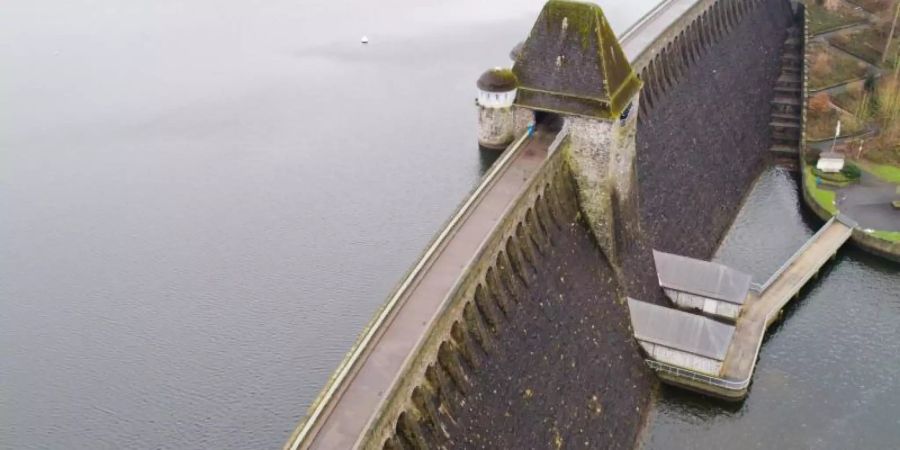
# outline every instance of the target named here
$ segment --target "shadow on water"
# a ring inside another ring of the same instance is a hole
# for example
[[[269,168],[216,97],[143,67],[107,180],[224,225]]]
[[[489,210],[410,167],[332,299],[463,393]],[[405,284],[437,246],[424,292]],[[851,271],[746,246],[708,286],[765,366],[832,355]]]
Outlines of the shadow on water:
[[[484,176],[497,159],[501,156],[503,152],[497,150],[489,149],[478,147],[479,154],[480,168],[480,175]]]
[[[678,411],[688,417],[692,417],[700,419],[709,418],[722,415],[728,416],[736,414],[740,412],[743,406],[744,401],[736,402],[723,400],[698,394],[692,391],[664,384],[662,384],[659,393],[658,401],[665,404],[668,409]]]

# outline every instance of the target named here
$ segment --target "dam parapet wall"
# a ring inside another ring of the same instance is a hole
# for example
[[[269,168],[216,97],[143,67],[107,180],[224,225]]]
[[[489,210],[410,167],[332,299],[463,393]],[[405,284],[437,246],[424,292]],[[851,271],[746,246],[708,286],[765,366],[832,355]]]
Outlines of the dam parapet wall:
[[[529,269],[537,263],[553,244],[547,237],[547,231],[556,225],[557,217],[575,217],[578,212],[571,181],[561,152],[551,150],[550,155],[538,174],[503,218],[434,321],[428,335],[410,360],[403,377],[381,411],[367,438],[365,448],[406,448],[399,441],[421,444],[440,441],[444,430],[452,426],[454,414],[472,382],[472,370],[480,367],[496,346],[496,336],[502,326],[502,317],[508,315],[518,302],[515,293],[527,289],[529,278],[533,276]],[[564,138],[560,141],[563,146],[568,140]]]

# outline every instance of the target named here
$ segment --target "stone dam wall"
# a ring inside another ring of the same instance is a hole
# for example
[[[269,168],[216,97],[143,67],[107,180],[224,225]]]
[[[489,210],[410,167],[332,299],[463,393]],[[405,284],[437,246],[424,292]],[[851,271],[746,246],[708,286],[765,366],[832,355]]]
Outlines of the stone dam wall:
[[[645,367],[630,331],[624,290],[581,215],[574,178],[562,150],[554,154],[524,202],[519,205],[497,252],[484,256],[467,291],[442,317],[442,328],[448,331],[431,363],[419,368],[421,375],[410,372],[411,396],[398,402],[399,419],[384,438],[384,448],[544,448],[561,446],[631,448],[655,381]],[[640,266],[650,265],[649,248],[634,244],[629,249],[641,251]]]
[[[710,257],[738,211],[745,193],[763,166],[771,140],[768,124],[776,79],[779,75],[781,50],[792,15],[787,0],[765,0],[762,4],[749,11],[730,33],[722,35],[716,44],[706,48],[703,55],[687,67],[675,83],[655,96],[651,107],[642,106],[637,135],[641,220],[644,234],[658,250],[699,258]]]
[[[703,258],[710,256],[733,219],[748,188],[762,166],[769,146],[768,117],[790,10],[785,0],[742,1],[740,7],[721,7],[723,20],[703,16],[721,28],[715,39],[708,38],[665,84],[655,87],[651,101],[641,103],[637,135],[637,168],[639,200],[610,213],[635,219],[616,220],[616,263],[603,254],[581,210],[577,178],[565,140],[506,218],[441,315],[364,440],[366,448],[632,448],[640,431],[657,381],[645,365],[631,334],[625,295],[661,304],[665,302],[652,265],[651,248]],[[699,37],[707,34],[695,27]]]

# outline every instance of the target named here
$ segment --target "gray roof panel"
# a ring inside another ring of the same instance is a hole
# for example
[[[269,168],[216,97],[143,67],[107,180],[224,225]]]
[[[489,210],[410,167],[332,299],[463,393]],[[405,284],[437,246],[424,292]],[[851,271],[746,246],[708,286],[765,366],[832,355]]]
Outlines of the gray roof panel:
[[[735,327],[708,318],[703,316],[644,302],[629,298],[628,302],[632,325],[636,339],[656,344],[720,361],[724,360],[734,332]]]
[[[726,302],[741,305],[746,300],[752,279],[750,275],[732,268],[716,263],[653,250],[653,255],[660,286],[663,287]]]

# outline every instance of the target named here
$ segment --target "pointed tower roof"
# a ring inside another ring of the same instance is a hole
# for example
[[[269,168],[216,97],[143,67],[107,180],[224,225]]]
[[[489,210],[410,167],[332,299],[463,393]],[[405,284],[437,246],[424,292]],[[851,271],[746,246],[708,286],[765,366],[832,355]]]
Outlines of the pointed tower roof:
[[[516,104],[533,109],[608,119],[618,118],[633,95],[637,93],[641,85],[600,7],[596,4],[565,0],[550,0],[545,5],[531,31],[512,69],[519,80],[519,91]]]

